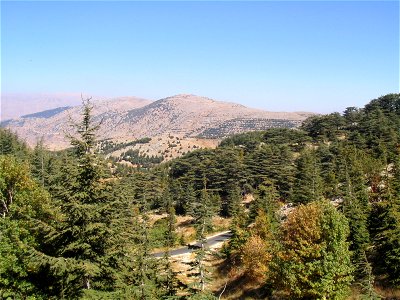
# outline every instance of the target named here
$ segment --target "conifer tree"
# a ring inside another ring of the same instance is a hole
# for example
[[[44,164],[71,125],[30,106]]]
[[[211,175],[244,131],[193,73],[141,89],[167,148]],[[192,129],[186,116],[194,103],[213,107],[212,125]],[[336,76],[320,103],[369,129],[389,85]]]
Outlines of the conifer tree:
[[[293,202],[305,204],[320,199],[322,195],[323,190],[323,186],[322,179],[320,175],[320,170],[315,151],[308,150],[304,150],[299,157],[296,162],[296,172],[293,189]]]
[[[22,159],[26,160],[27,157],[29,152],[28,149],[27,145],[25,143],[18,139],[17,135],[13,133],[8,129],[2,128],[0,128],[0,154],[3,155],[12,155],[18,158],[18,159]]]
[[[256,216],[258,215],[260,210],[268,214],[272,221],[276,221],[275,214],[278,208],[278,203],[279,195],[276,189],[274,184],[269,180],[265,180],[263,183],[258,186],[255,192],[255,199],[252,204],[250,208],[249,216],[250,220],[255,220]]]
[[[205,291],[205,286],[207,279],[207,272],[205,264],[205,258],[208,249],[206,245],[206,235],[212,225],[211,224],[212,212],[210,209],[212,206],[210,199],[210,196],[205,188],[201,193],[199,201],[198,213],[196,217],[196,232],[197,238],[200,244],[200,249],[196,253],[196,257],[195,261],[197,266],[198,274],[198,282],[197,284],[200,291],[203,292]]]
[[[55,154],[50,153],[50,151],[46,148],[44,144],[43,139],[40,139],[34,147],[31,159],[32,176],[40,183],[43,188],[50,190],[53,178],[52,177],[54,172],[56,172],[59,167],[55,158]]]
[[[72,126],[76,133],[68,135],[73,146],[71,158],[65,161],[73,163],[64,165],[60,177],[60,187],[55,195],[65,219],[59,225],[59,233],[49,237],[53,241],[57,256],[65,258],[69,263],[63,269],[59,269],[56,274],[63,289],[59,292],[66,298],[78,297],[84,294],[94,296],[103,293],[105,294],[115,290],[120,268],[124,264],[120,261],[130,256],[125,252],[125,247],[114,248],[115,237],[124,233],[128,228],[127,223],[118,228],[114,227],[116,215],[120,214],[118,200],[111,191],[110,185],[103,177],[102,162],[95,153],[96,138],[95,134],[99,126],[93,123],[91,112],[93,108],[89,98],[83,101],[82,121]]]
[[[383,259],[383,264],[391,283],[400,288],[400,190],[396,190],[392,197],[386,203],[382,203],[381,205],[383,209],[382,213],[379,217],[380,221],[379,231],[376,238],[378,253]],[[394,181],[399,181],[398,177],[394,179]],[[400,174],[396,169],[395,173]]]
[[[164,244],[164,252],[162,269],[161,284],[164,291],[164,296],[171,297],[175,295],[179,284],[177,277],[176,278],[177,273],[172,269],[172,265],[170,259],[170,255],[169,250],[174,246],[176,238],[175,229],[176,219],[175,215],[175,211],[171,196],[168,189],[166,192],[165,198],[167,217],[167,229],[165,233]]]
[[[248,215],[245,211],[243,205],[239,205],[237,210],[234,214],[229,228],[231,232],[231,238],[229,239],[228,246],[224,249],[225,253],[230,261],[234,265],[238,265],[241,261],[241,251],[243,246],[246,242],[250,235],[249,231],[247,227],[249,223]]]
[[[228,196],[226,201],[227,211],[226,215],[229,217],[233,217],[238,214],[241,208],[242,204],[242,198],[240,188],[237,186],[230,188]]]
[[[365,253],[366,252],[364,252],[361,257],[361,258],[358,263],[360,265],[356,266],[356,267],[361,270],[362,270],[361,278],[358,283],[361,287],[362,294],[360,298],[363,300],[378,300],[382,299],[376,291],[375,292],[374,286],[375,278],[373,274],[372,267],[371,263],[369,262]]]
[[[134,223],[135,237],[135,243],[136,245],[134,255],[134,260],[132,268],[133,276],[133,280],[131,288],[133,288],[134,298],[143,300],[150,299],[156,299],[163,292],[158,289],[157,282],[158,274],[157,261],[151,253],[152,245],[149,234],[149,228],[148,203],[145,196],[140,200],[136,209],[135,224]]]
[[[368,228],[368,221],[370,209],[368,203],[367,183],[362,164],[365,160],[365,153],[352,147],[340,147],[338,150],[337,173],[341,183],[340,187],[338,188],[339,196],[342,196],[344,200],[343,205],[343,211],[349,222],[350,233],[349,238],[351,242],[350,249],[352,252],[352,263],[356,266],[355,275],[358,280],[363,274],[364,269],[360,268],[370,244],[370,240]]]
[[[209,272],[207,267],[205,264],[206,255],[210,252],[206,243],[206,236],[208,232],[212,229],[212,218],[216,210],[213,202],[213,199],[207,189],[206,180],[204,177],[204,187],[199,196],[198,202],[193,205],[191,209],[191,215],[195,218],[195,223],[196,235],[199,246],[195,253],[195,259],[193,263],[193,266],[196,271],[196,279],[194,283],[194,292],[202,294],[206,293],[205,287],[207,282],[209,278]]]

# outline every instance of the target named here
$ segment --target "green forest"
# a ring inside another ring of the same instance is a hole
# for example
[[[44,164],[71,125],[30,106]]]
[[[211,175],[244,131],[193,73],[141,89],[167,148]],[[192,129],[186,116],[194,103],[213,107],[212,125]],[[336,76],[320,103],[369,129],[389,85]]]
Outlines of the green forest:
[[[400,296],[400,94],[389,94],[371,101],[362,108],[348,107],[344,112],[310,116],[298,129],[274,129],[239,134],[224,139],[216,149],[195,150],[179,158],[160,164],[155,160],[143,167],[133,168],[108,159],[99,150],[96,132],[100,125],[93,122],[91,112],[93,107],[89,100],[84,100],[81,120],[68,137],[71,147],[62,151],[48,151],[41,141],[31,149],[9,129],[0,129],[0,299],[225,299],[234,290],[239,290],[251,281],[257,291],[242,299],[395,299]],[[176,231],[177,216],[190,216],[196,239],[202,245],[195,252],[192,284],[181,282],[171,264],[168,250],[186,244]],[[209,289],[214,270],[206,264],[208,250],[205,242],[206,236],[214,230],[212,220],[216,216],[229,220],[231,237],[218,254],[223,261],[226,283],[217,291]],[[163,249],[165,254],[160,259],[154,256],[154,249]],[[153,214],[163,215],[162,219],[154,224],[150,220]]]

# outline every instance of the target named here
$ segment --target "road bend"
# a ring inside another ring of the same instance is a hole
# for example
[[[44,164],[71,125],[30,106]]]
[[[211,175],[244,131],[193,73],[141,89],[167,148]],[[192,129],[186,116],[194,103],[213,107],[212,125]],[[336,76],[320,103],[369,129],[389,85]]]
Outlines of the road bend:
[[[206,241],[206,247],[210,247],[218,243],[223,242],[227,240],[231,237],[231,232],[229,231],[224,231],[226,232],[221,232],[212,236],[207,238]],[[191,253],[192,252],[201,247],[200,241],[195,243],[189,244],[187,246],[172,250],[168,251],[170,256],[174,256]],[[161,257],[164,255],[165,251],[161,251],[163,252],[157,252],[153,254],[156,257]]]

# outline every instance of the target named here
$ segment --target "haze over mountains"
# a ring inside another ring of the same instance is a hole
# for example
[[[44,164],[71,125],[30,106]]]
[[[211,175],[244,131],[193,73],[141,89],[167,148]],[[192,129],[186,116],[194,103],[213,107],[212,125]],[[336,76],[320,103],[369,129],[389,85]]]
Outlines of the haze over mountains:
[[[3,121],[20,117],[24,115],[30,114],[46,110],[53,109],[60,107],[81,105],[81,95],[78,93],[1,93],[1,109],[0,120]]]
[[[218,101],[205,97],[183,94],[161,99],[153,102],[149,100],[133,97],[124,97],[94,102],[93,116],[95,122],[101,122],[99,133],[99,139],[109,139],[117,141],[129,141],[144,137],[152,137],[170,134],[186,137],[221,138],[233,134],[253,130],[260,130],[272,127],[286,127],[290,128],[298,126],[303,120],[312,114],[303,112],[271,112],[249,108],[239,104]],[[69,131],[71,122],[79,120],[81,110],[80,106],[71,107],[63,106],[44,111],[23,116],[19,118],[1,123],[15,132],[33,146],[41,137],[50,149],[61,149],[69,146],[69,142],[65,138],[65,133]]]

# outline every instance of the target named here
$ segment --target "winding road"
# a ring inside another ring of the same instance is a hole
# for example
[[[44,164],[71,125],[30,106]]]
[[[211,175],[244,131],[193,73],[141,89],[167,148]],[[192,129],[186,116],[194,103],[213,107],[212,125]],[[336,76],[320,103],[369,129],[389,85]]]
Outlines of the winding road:
[[[206,239],[206,245],[209,247],[215,244],[228,240],[231,236],[231,235],[230,231],[224,231],[226,232],[221,232],[217,234]],[[201,247],[200,243],[195,243],[193,244],[189,244],[194,247],[193,248],[189,248],[188,246],[169,251],[169,255],[172,256],[180,255],[190,253],[196,250],[196,248]],[[164,254],[164,252],[158,252],[153,254],[156,257],[162,257]]]

